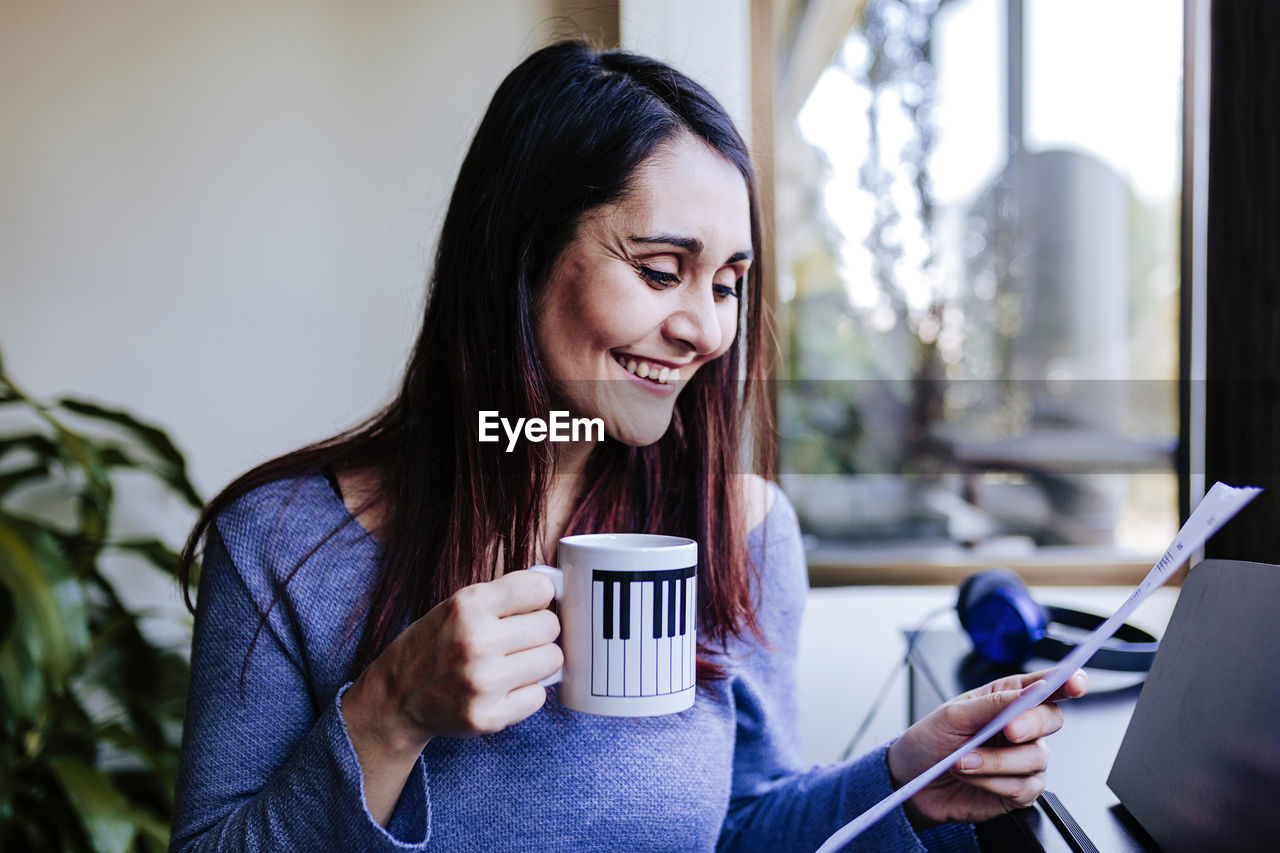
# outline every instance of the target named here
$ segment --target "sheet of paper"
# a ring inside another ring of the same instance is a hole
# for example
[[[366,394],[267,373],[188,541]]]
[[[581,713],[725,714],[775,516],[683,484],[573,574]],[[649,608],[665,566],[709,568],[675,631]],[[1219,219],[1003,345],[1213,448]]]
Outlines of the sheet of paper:
[[[1075,673],[1127,619],[1134,609],[1155,589],[1159,587],[1219,529],[1262,490],[1254,487],[1232,487],[1218,482],[1204,497],[1178,533],[1169,547],[1141,583],[1122,605],[1083,642],[1064,658],[1042,681],[1007,707],[966,743],[830,836],[816,853],[834,853],[931,783],[967,754],[995,735],[1017,716],[1047,699]]]

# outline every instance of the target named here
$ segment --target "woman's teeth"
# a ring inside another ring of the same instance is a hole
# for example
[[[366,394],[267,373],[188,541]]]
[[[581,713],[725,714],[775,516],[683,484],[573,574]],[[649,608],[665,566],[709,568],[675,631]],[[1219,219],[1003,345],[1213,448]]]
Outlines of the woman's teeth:
[[[649,380],[659,384],[672,384],[680,379],[679,369],[673,369],[665,366],[655,365],[639,360],[615,355],[615,359],[624,369],[640,378]]]

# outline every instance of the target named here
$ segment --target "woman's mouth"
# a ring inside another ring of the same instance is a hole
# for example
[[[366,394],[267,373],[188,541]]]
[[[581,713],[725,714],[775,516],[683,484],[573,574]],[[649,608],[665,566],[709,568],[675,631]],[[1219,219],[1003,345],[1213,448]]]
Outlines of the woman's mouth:
[[[672,385],[680,379],[680,373],[679,368],[671,368],[667,366],[655,364],[632,356],[614,353],[613,355],[618,364],[629,373],[638,378],[657,385]]]

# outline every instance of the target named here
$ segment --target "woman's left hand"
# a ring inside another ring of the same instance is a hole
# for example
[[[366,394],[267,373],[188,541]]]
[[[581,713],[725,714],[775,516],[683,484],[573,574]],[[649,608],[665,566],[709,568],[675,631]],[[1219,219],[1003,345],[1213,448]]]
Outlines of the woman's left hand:
[[[1054,702],[1084,695],[1088,688],[1087,674],[1079,670],[1047,700],[1018,716],[993,738],[969,754],[914,797],[904,807],[913,824],[924,826],[948,822],[979,822],[1033,803],[1044,789],[1049,747],[1041,739],[1062,728],[1062,712]],[[1030,686],[1045,677],[1051,669],[999,679],[950,700],[910,727],[888,750],[888,766],[895,785],[901,786],[960,747]]]

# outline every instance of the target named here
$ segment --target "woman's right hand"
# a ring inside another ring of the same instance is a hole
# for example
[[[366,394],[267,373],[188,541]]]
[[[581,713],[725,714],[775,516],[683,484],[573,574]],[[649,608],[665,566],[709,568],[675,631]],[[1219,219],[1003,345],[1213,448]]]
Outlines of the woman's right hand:
[[[559,619],[547,609],[555,593],[550,579],[538,573],[517,570],[492,581],[464,587],[409,626],[367,668],[342,697],[342,713],[364,775],[367,806],[385,826],[418,754],[434,736],[467,737],[497,732],[535,713],[544,704],[546,692],[538,682],[554,673],[563,663],[562,651],[554,642],[559,633]]]

